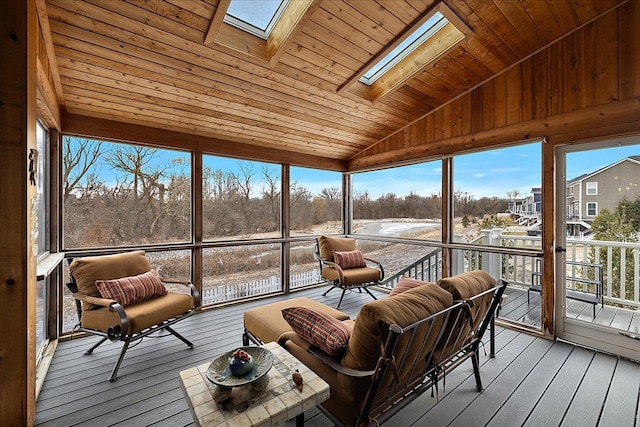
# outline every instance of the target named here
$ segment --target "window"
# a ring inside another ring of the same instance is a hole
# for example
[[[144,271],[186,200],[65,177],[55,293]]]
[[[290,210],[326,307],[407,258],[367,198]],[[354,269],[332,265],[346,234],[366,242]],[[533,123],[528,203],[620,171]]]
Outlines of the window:
[[[569,194],[572,195],[574,194],[574,186],[571,186],[569,190]]]
[[[272,164],[212,156],[203,156],[203,223],[205,240],[240,239],[280,237],[280,216],[281,166]]]
[[[291,235],[294,236],[341,233],[343,229],[342,224],[342,174],[338,172],[326,171],[300,167],[290,167],[290,203]]]
[[[449,22],[439,11],[432,16],[406,39],[379,61],[362,76],[359,80],[363,83],[370,85],[374,82],[430,38],[443,28]]]
[[[267,40],[271,32],[282,15],[289,1],[290,0],[232,0],[224,18],[224,22],[248,32],[265,40]]]
[[[597,202],[589,202],[586,204],[587,216],[596,216],[598,211],[597,204]]]
[[[598,193],[598,183],[596,182],[587,182],[586,185],[586,194],[589,195],[597,195]]]
[[[188,242],[191,238],[191,155],[184,152],[65,136],[63,140],[63,203],[64,207],[63,236],[65,248],[109,247],[131,245]]]
[[[37,121],[36,128],[36,144],[37,156],[36,163],[37,167],[36,182],[36,191],[37,195],[36,202],[36,223],[33,231],[37,234],[37,258],[39,262],[45,257],[49,249],[48,240],[48,179],[49,159],[48,155],[49,147],[47,130]],[[49,278],[45,276],[41,278],[38,277],[36,288],[36,346],[38,357],[41,353],[47,340],[47,300],[48,296],[47,289]]]
[[[373,101],[377,100],[394,91],[407,80],[438,60],[441,56],[456,46],[472,33],[469,28],[445,3],[441,2],[411,27],[397,37],[395,41],[380,52],[368,63],[339,88],[338,93],[349,92]]]
[[[431,265],[439,256],[440,248],[405,244],[392,244],[366,239],[366,235],[373,235],[397,238],[412,238],[439,242],[441,238],[442,199],[441,194],[442,183],[441,161],[432,161],[423,163],[367,172],[356,173],[352,175],[352,205],[353,214],[352,233],[364,236],[358,239],[358,247],[370,257],[381,262],[385,270],[385,277],[390,277],[411,265],[420,266]],[[433,265],[426,277],[435,277],[440,274],[439,266]]]

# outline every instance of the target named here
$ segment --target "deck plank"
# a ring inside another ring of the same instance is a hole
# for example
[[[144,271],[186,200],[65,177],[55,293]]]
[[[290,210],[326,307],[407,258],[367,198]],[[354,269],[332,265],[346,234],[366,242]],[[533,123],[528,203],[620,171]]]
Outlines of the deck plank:
[[[638,395],[640,388],[640,365],[561,342],[552,342],[503,328],[497,328],[496,345],[496,358],[491,359],[483,353],[480,358],[482,379],[485,390],[481,393],[476,392],[471,363],[467,362],[446,376],[446,385],[440,384],[440,402],[425,393],[388,421],[389,426],[454,425],[559,425],[588,416],[589,424],[622,425],[622,421],[633,421],[638,411]],[[179,384],[178,373],[182,370],[211,360],[217,355],[241,344],[242,316],[247,309],[291,297],[306,296],[333,306],[338,303],[339,291],[322,296],[326,286],[294,293],[290,296],[281,295],[208,310],[177,323],[175,329],[193,342],[195,347],[191,350],[172,336],[145,340],[127,353],[116,381],[110,383],[106,379],[120,351],[120,344],[106,343],[88,357],[81,353],[95,341],[96,337],[80,338],[59,343],[36,405],[36,426],[163,426],[192,427],[193,421]],[[501,313],[514,313],[529,317],[532,310],[539,310],[539,295],[532,295],[531,305],[526,303],[526,294],[521,291],[521,295],[514,294]],[[354,293],[346,296],[340,309],[354,318],[362,305],[372,299],[366,294]],[[328,427],[333,424],[315,407],[304,415],[308,427]],[[576,304],[573,310],[578,314],[592,306]],[[596,383],[600,383],[601,390],[592,396]],[[284,425],[292,427],[296,424],[291,419]]]

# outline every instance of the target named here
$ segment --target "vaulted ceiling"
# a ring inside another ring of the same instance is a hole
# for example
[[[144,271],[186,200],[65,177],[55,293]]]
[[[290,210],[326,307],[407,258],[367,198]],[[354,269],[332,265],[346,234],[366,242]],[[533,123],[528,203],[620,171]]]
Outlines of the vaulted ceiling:
[[[396,89],[375,100],[349,89],[369,63],[402,38],[405,31],[442,3],[428,0],[292,0],[299,8],[276,47],[260,44],[235,30],[222,28],[220,12],[226,10],[228,0],[40,0],[39,13],[48,17],[49,31],[43,26],[45,43],[56,53],[48,58],[54,70],[52,77],[61,108],[68,113],[158,128],[256,146],[256,150],[270,148],[346,161],[386,137],[607,12],[625,1],[613,0],[446,0],[442,1],[470,31],[467,37],[433,62],[419,65],[416,72]]]

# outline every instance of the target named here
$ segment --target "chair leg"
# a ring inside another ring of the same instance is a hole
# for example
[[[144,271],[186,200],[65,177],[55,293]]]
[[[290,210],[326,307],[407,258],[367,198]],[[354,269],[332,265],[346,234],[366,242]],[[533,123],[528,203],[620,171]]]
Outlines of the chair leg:
[[[104,337],[100,340],[90,348],[83,353],[86,355],[92,354],[93,351],[99,346],[107,340],[107,337]]]
[[[249,338],[247,334],[247,331],[245,330],[242,335],[242,338],[243,346],[249,346]]]
[[[371,293],[369,289],[365,287],[364,290],[375,300],[377,300],[377,298]]]
[[[164,329],[165,329],[172,334],[185,343],[189,348],[193,348],[193,343],[192,343],[170,327],[171,326],[165,326]]]
[[[346,289],[343,289],[342,292],[340,299],[337,306],[336,305],[336,309],[339,309],[341,304],[346,291]]]
[[[335,285],[331,285],[331,287],[326,291],[322,294],[322,296],[326,296],[330,291],[336,288],[336,286]]]
[[[480,376],[479,367],[479,354],[476,350],[471,358],[473,366],[474,374],[476,381],[476,387],[478,391],[478,392],[482,392],[483,388]]]
[[[108,380],[111,382],[115,380],[117,376],[117,373],[122,362],[126,352],[130,343],[130,339],[126,339],[128,340],[125,340],[119,357],[114,367]]]

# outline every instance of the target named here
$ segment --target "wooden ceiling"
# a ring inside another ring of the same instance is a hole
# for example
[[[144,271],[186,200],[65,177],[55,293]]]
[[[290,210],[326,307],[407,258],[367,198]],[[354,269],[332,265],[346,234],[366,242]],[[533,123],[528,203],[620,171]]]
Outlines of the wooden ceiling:
[[[429,0],[305,0],[305,9],[273,58],[253,54],[256,47],[242,34],[227,32],[226,37],[236,42],[236,48],[212,40],[211,30],[221,18],[216,9],[225,10],[228,0],[39,0],[40,20],[47,16],[50,33],[43,37],[52,46],[53,86],[64,112],[152,127],[254,146],[256,151],[273,149],[346,161],[386,137],[612,9],[624,0],[447,0],[443,2],[472,32],[458,45],[381,98],[373,102],[343,89],[377,56],[381,55],[409,28],[440,3]]]

